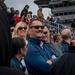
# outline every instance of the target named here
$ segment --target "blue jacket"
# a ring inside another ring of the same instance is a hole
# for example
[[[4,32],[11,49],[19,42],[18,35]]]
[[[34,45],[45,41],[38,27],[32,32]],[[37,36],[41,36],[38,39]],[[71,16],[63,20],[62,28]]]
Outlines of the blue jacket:
[[[23,71],[24,73],[26,69],[26,67],[22,65],[21,61],[20,61],[14,56],[11,60],[11,62],[10,67],[13,68],[19,69]]]
[[[40,40],[33,38],[29,38],[27,47],[28,49],[28,51],[25,57],[25,60],[26,64],[29,74],[30,75],[48,75],[49,72],[51,68],[51,67],[52,66],[45,61],[50,60],[54,61],[51,56],[54,55],[54,54],[50,48],[45,45],[45,49],[43,49],[40,45],[41,40]]]

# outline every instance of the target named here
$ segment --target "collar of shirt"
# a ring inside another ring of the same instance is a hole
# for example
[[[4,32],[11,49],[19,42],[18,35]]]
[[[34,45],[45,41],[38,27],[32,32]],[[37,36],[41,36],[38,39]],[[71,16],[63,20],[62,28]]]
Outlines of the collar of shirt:
[[[43,44],[42,40],[40,43],[40,47],[43,49],[44,42]]]

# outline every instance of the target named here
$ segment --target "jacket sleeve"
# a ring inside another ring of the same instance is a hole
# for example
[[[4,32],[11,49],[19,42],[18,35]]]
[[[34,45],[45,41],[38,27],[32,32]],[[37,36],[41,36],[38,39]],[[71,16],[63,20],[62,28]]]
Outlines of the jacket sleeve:
[[[59,55],[55,53],[52,49],[53,48],[49,48],[51,47],[47,44],[46,43],[46,47],[49,51],[52,57],[52,55],[54,55],[57,57],[54,59],[51,58],[50,60],[54,63],[59,57]]]

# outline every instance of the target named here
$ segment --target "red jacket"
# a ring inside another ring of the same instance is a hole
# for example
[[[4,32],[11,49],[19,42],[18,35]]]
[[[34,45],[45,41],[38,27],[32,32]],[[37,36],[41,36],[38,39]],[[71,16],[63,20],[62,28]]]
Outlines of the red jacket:
[[[20,17],[16,15],[17,16],[14,16],[16,23],[17,23],[22,19]]]

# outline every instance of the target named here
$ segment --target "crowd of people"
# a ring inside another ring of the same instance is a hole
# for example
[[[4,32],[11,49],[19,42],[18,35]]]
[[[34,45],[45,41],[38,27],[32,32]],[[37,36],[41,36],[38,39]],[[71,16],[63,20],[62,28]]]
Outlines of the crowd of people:
[[[37,15],[33,15],[32,11],[30,11],[28,10],[30,6],[26,4],[22,11],[20,15],[19,12],[19,10],[15,10],[12,6],[10,9],[10,12],[6,10],[8,10],[8,9],[5,3],[4,4],[4,0],[0,0],[0,34],[0,75],[75,75],[75,39],[73,36],[72,38],[72,33],[70,29],[66,28],[63,29],[60,33],[61,34],[55,33],[51,34],[51,32],[46,25],[43,24],[44,19],[45,20],[44,16],[42,12],[42,8],[40,7],[38,8]],[[53,21],[55,20],[52,18],[49,20]],[[59,22],[58,20],[57,23]],[[49,19],[49,17],[47,18]],[[59,21],[59,18],[58,19]]]

